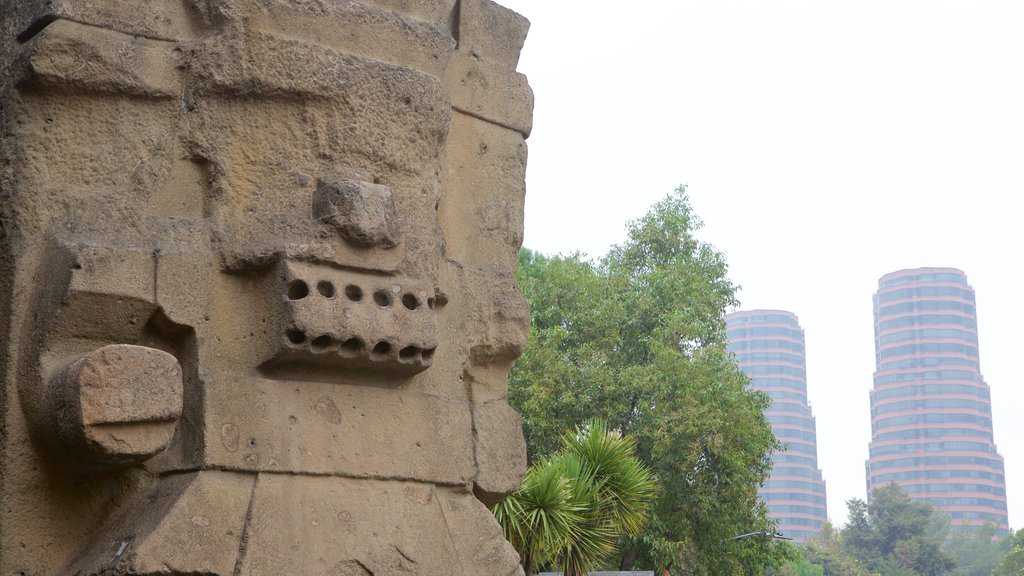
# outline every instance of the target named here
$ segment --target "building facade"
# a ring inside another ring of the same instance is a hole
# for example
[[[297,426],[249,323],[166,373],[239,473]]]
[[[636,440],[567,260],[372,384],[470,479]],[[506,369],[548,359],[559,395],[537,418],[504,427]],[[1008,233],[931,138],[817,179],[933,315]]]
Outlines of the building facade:
[[[770,517],[779,521],[779,532],[799,543],[816,535],[827,517],[825,484],[817,461],[816,425],[807,396],[804,333],[793,313],[776,310],[738,311],[726,316],[729,350],[734,353],[742,370],[750,377],[752,388],[769,394],[772,402],[766,413],[774,434],[787,448],[783,451],[772,455],[773,467],[771,475],[759,492],[768,509]]]
[[[923,268],[893,272],[881,277],[874,299],[874,324],[876,367],[870,400],[872,433],[866,470],[868,496],[876,488],[895,481],[915,500],[928,502],[951,516],[952,526],[979,526],[993,520],[1001,529],[1008,529],[1004,466],[993,439],[990,393],[980,371],[975,295],[962,271],[950,268]]]

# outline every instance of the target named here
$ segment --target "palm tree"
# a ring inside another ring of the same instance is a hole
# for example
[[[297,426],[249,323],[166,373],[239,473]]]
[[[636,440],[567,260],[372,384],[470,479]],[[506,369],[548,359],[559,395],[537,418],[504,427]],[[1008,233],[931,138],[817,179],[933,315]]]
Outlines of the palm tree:
[[[525,573],[529,576],[540,566],[557,564],[566,576],[583,576],[615,552],[617,539],[624,534],[637,535],[646,523],[657,491],[657,484],[652,472],[635,457],[635,441],[610,429],[603,421],[595,420],[563,436],[563,449],[553,457],[533,464],[519,489],[493,509],[506,537],[519,552]]]

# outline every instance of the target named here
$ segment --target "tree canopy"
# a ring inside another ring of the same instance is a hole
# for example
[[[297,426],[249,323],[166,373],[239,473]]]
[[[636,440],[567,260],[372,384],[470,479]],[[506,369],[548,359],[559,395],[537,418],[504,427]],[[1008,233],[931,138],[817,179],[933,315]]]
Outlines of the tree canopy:
[[[896,576],[940,576],[952,570],[957,563],[941,548],[948,530],[948,520],[937,514],[930,504],[911,500],[899,486],[894,483],[872,490],[870,504],[854,498],[848,502],[849,521],[843,536],[848,549],[865,567],[874,572]]]
[[[1009,536],[1009,550],[1000,560],[999,564],[992,572],[992,576],[1019,576],[1024,574],[1024,528]]]
[[[951,533],[944,543],[944,549],[956,562],[956,567],[949,572],[949,576],[991,576],[1002,558],[1010,551],[1013,543],[1012,533],[1000,538],[997,524],[993,521],[976,528],[972,528],[964,526],[951,528]],[[1020,575],[1024,574],[1023,570],[1015,574]]]
[[[748,380],[726,349],[724,313],[736,304],[735,287],[726,277],[727,267],[722,254],[693,235],[701,226],[682,187],[652,207],[646,215],[628,225],[628,238],[595,264],[577,255],[549,257],[525,250],[520,254],[519,282],[533,311],[530,345],[510,376],[510,402],[522,413],[531,461],[556,452],[562,431],[597,416],[636,439],[638,456],[656,472],[662,487],[653,518],[640,536],[627,541],[619,566],[627,569],[637,562],[655,567],[673,564],[689,574],[758,574],[790,553],[787,545],[769,538],[731,539],[750,532],[774,532],[774,526],[756,492],[770,471],[770,452],[780,448],[764,415],[768,396],[747,389]]]
[[[895,483],[873,490],[870,504],[855,498],[847,502],[849,523],[839,531],[826,522],[818,536],[806,542],[801,549],[801,558],[784,566],[778,574],[785,576],[812,574],[816,569],[825,576],[1024,576],[1024,531],[1002,537],[995,521],[979,526],[950,526],[949,516],[935,509],[925,502],[915,502]]]

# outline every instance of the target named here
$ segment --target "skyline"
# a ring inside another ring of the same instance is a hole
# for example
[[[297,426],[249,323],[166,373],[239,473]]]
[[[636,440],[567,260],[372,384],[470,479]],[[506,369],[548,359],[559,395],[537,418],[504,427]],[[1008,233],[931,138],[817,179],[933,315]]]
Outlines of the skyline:
[[[800,544],[818,534],[827,515],[826,504],[826,489],[817,460],[816,422],[807,401],[806,380],[806,357],[804,351],[804,334],[795,316],[786,310],[742,310],[726,315],[728,349],[735,354],[739,367],[749,376],[751,389],[763,392],[771,398],[771,404],[764,412],[777,439],[786,444],[786,450],[771,454],[773,466],[770,476],[759,490],[759,495],[767,506],[770,517],[779,521],[778,531]]]
[[[871,395],[872,438],[866,465],[868,492],[892,482],[899,484],[912,500],[925,501],[949,515],[953,527],[963,524],[979,527],[993,520],[999,529],[1007,530],[1004,463],[994,444],[989,389],[978,366],[979,351],[975,293],[963,271],[950,268],[920,268],[890,272],[881,278],[874,298],[876,369]]]
[[[575,1],[501,0],[533,23],[519,66],[536,93],[535,127],[528,144],[525,246],[549,254],[581,251],[596,259],[625,238],[625,225],[678,185],[686,183],[695,211],[706,224],[697,236],[725,254],[743,309],[780,309],[795,312],[806,333],[808,393],[818,424],[819,463],[828,486],[829,517],[838,525],[846,522],[846,499],[865,496],[864,463],[870,438],[869,394],[874,370],[872,295],[882,274],[901,269],[933,266],[963,269],[976,291],[981,370],[991,388],[995,437],[1006,464],[1010,526],[1024,526],[1024,493],[1013,489],[1024,477],[1024,420],[1014,414],[1024,398],[1016,362],[1020,326],[1024,323],[1018,294],[1024,275],[1011,261],[1024,238],[1017,216],[1024,176],[1017,164],[1024,153],[1024,83],[1017,73],[1024,50],[1024,6],[1004,1],[970,5],[916,0],[895,4],[873,0],[843,7],[807,1],[640,3],[626,10]]]

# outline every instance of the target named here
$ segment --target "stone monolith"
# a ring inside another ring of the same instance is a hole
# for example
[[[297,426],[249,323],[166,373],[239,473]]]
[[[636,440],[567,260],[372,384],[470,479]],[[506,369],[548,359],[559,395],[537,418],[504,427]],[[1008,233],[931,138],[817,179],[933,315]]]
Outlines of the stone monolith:
[[[506,403],[507,374],[527,341],[529,311],[514,281],[522,224],[527,136],[531,130],[532,92],[515,69],[528,26],[526,19],[488,0],[7,0],[0,8],[0,417],[0,575],[414,575],[508,576],[522,571],[487,507],[517,487],[527,464],[519,417]]]

